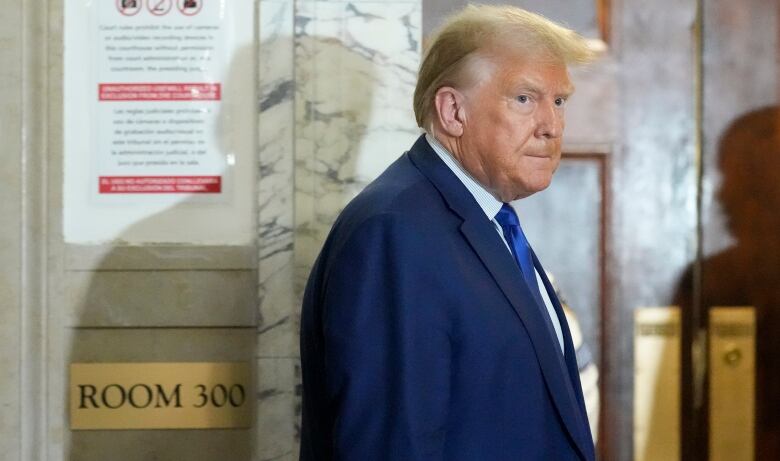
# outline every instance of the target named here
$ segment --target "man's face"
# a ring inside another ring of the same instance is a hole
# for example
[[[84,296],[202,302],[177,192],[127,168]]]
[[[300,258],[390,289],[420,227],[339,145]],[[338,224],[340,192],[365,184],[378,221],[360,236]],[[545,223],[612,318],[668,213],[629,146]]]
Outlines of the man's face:
[[[528,59],[500,55],[494,59],[497,67],[482,81],[464,92],[463,133],[457,142],[459,153],[454,153],[466,170],[502,201],[507,202],[528,196],[546,188],[559,164],[561,153],[561,138],[564,127],[564,108],[566,100],[573,90],[565,64],[551,59]]]

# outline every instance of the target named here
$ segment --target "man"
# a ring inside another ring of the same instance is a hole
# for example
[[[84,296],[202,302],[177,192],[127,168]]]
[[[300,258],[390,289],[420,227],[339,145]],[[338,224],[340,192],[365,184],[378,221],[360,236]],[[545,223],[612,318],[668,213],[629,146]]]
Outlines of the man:
[[[302,460],[594,460],[594,454],[571,337],[563,312],[543,269],[528,247],[509,202],[526,197],[547,187],[559,163],[565,101],[572,91],[566,63],[587,61],[593,55],[581,37],[536,15],[512,7],[470,6],[449,19],[432,41],[421,66],[414,101],[417,122],[428,132],[349,204],[337,220],[310,275],[303,302],[301,347],[303,378]]]

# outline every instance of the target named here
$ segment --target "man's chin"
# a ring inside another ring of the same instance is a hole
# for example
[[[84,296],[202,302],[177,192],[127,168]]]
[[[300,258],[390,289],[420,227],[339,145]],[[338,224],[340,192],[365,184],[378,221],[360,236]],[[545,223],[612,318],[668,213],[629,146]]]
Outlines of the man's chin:
[[[516,191],[515,196],[516,198],[512,199],[512,201],[517,200],[528,197],[544,190],[549,187],[552,180],[552,177],[546,181],[544,181],[537,183],[531,184],[527,184],[520,190]]]

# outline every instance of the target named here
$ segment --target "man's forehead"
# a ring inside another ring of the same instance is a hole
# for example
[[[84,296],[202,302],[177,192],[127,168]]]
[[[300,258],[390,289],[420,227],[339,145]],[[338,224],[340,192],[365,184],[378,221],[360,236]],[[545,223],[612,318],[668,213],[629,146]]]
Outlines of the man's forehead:
[[[551,93],[557,95],[568,95],[574,92],[574,86],[570,78],[568,70],[565,64],[561,62],[545,61],[533,61],[525,59],[521,61],[508,61],[501,64],[499,72],[503,85],[513,90],[524,89],[541,93]]]
[[[539,91],[548,91],[558,94],[572,94],[575,88],[571,81],[566,63],[563,59],[544,52],[531,53],[527,51],[509,48],[505,49],[493,47],[486,49],[480,50],[481,60],[480,67],[488,62],[493,68],[490,76],[499,80],[505,86],[520,86],[531,87]]]

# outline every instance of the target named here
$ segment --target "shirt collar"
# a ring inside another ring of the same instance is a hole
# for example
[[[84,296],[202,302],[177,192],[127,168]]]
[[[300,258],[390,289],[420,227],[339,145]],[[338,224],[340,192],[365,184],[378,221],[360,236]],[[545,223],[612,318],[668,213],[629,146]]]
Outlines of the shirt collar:
[[[489,220],[493,220],[504,203],[498,200],[489,192],[475,179],[470,175],[445,147],[440,144],[432,135],[426,133],[425,138],[434,151],[463,184],[474,198]]]

